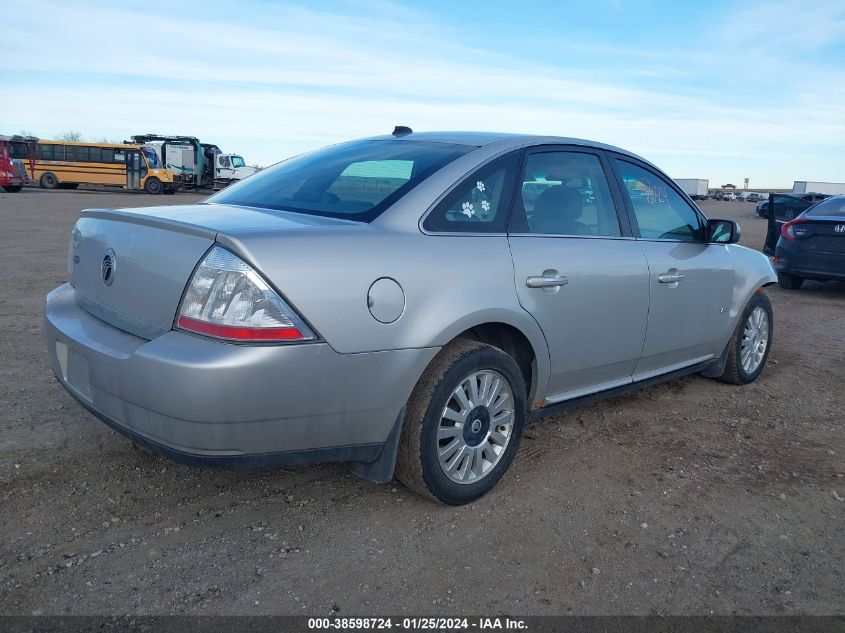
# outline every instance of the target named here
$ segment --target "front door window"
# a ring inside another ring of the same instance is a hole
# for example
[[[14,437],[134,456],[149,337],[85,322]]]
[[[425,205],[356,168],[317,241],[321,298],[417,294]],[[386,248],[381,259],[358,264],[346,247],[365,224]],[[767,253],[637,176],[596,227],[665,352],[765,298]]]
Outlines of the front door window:
[[[627,161],[617,159],[616,164],[627,195],[630,200],[639,229],[639,234],[641,238],[692,242],[704,240],[704,228],[699,214],[665,181],[654,173]]]

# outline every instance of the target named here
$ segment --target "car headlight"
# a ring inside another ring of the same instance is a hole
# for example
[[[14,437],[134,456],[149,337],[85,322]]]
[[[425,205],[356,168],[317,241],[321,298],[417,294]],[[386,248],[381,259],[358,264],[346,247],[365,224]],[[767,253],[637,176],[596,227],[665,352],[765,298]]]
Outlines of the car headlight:
[[[220,339],[243,342],[295,342],[316,340],[316,336],[294,309],[287,304],[252,267],[231,252],[216,244],[204,257],[192,275],[181,302],[176,321],[176,328]]]

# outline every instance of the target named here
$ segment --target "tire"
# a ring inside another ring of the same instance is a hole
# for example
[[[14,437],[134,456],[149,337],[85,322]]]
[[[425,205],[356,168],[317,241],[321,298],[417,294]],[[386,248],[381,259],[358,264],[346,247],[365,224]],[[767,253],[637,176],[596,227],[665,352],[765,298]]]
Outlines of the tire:
[[[765,367],[772,343],[773,327],[773,313],[769,297],[760,289],[755,293],[746,306],[740,318],[729,343],[729,353],[726,365],[722,374],[718,377],[720,381],[738,385],[751,383],[757,379]],[[765,331],[765,342],[761,357],[750,367],[744,365],[743,343],[747,343],[753,351],[763,341],[762,334],[754,339],[754,333],[748,334],[747,330],[752,314],[758,314],[756,310],[762,310],[766,318],[765,324],[759,330]]]
[[[793,274],[779,272],[777,275],[778,279],[778,283],[781,288],[792,290],[800,289],[804,281],[804,278]]]
[[[160,195],[163,190],[163,186],[161,182],[157,177],[151,177],[146,180],[144,187],[145,191],[149,194],[154,195]]]
[[[9,185],[7,186],[3,186],[3,188],[6,192],[11,193],[16,193],[21,191],[22,189],[22,185]]]
[[[407,404],[406,416],[397,453],[396,477],[408,488],[424,496],[451,505],[460,505],[476,500],[493,488],[507,470],[518,451],[527,414],[525,380],[515,361],[498,348],[474,341],[460,339],[449,344],[437,354],[418,382]],[[454,408],[458,401],[455,392],[459,389],[466,395],[470,381],[495,400],[489,407],[482,405],[471,407],[473,396],[468,395],[463,426],[442,416],[449,407],[457,418],[462,414]],[[443,466],[438,452],[455,444],[459,445],[445,456]],[[451,430],[464,427],[464,432]],[[447,467],[451,467],[451,475],[447,475]],[[506,398],[508,389],[512,397]],[[498,415],[503,418],[496,424]],[[456,478],[465,479],[460,484]],[[441,432],[449,434],[441,438]]]
[[[49,172],[42,175],[39,182],[41,188],[50,189],[56,189],[59,184],[58,178],[52,173]]]

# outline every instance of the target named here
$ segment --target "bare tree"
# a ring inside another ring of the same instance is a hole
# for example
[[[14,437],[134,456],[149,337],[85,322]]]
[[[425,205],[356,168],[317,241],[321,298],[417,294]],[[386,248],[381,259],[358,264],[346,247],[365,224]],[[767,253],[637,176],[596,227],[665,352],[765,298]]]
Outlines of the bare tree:
[[[71,130],[59,135],[56,140],[59,140],[69,142],[78,142],[82,140],[81,134],[77,131]]]

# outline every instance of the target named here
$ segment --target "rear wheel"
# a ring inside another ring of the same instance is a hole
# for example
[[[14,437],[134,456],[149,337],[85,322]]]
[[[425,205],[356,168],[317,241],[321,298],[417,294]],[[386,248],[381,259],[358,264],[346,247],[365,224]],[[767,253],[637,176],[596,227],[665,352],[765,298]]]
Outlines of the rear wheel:
[[[729,354],[725,368],[719,380],[734,384],[748,384],[757,379],[764,369],[772,342],[773,326],[773,313],[768,295],[761,291],[755,293],[745,308],[729,343]]]
[[[40,187],[47,189],[55,189],[59,184],[57,177],[52,173],[46,173],[41,176],[40,182]]]
[[[149,194],[153,195],[157,195],[161,194],[163,190],[163,186],[160,180],[155,177],[151,177],[146,180],[144,187],[145,191]]]
[[[11,193],[15,193],[21,191],[22,187],[22,185],[9,185],[7,186],[3,186],[3,189],[7,192]]]
[[[474,341],[458,340],[443,348],[423,374],[409,400],[397,458],[396,476],[407,487],[423,495],[448,504],[459,505],[476,500],[494,487],[513,461],[520,443],[527,411],[524,379],[515,361],[498,348]]]
[[[804,281],[804,278],[793,274],[785,273],[778,273],[778,282],[781,288],[793,290],[799,289],[802,285]]]

